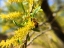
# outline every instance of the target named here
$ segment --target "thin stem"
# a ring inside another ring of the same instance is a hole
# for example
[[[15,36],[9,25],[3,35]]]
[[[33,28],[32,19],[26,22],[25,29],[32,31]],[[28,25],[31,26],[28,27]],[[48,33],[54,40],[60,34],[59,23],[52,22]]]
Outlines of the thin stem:
[[[31,40],[27,43],[27,47],[28,46],[37,38],[43,34],[49,31],[50,30],[52,29],[48,29],[48,30],[42,32],[36,36]]]
[[[26,37],[26,39],[24,45],[25,43],[25,48],[27,48],[27,43],[29,32]]]
[[[26,39],[22,47],[23,48],[27,48],[27,43],[29,32],[26,37]]]

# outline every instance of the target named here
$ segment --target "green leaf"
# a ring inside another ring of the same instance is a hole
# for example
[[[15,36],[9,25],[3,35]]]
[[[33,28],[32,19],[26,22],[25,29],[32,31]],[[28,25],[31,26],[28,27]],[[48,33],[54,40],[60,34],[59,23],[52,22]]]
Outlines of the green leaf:
[[[29,20],[26,20],[22,22],[21,25],[24,26],[25,26],[28,21]]]
[[[20,44],[22,44],[22,40],[21,42],[18,38],[17,42]]]
[[[33,28],[32,30],[39,32],[41,31],[37,28]]]
[[[21,4],[22,8],[25,13],[25,10],[22,2]]]
[[[13,19],[13,23],[19,27],[23,27],[24,26],[18,23],[14,20]]]
[[[28,33],[27,38],[29,42],[30,38],[29,34]]]
[[[40,10],[41,6],[39,6],[39,7],[35,9],[31,15],[33,18],[35,14]]]

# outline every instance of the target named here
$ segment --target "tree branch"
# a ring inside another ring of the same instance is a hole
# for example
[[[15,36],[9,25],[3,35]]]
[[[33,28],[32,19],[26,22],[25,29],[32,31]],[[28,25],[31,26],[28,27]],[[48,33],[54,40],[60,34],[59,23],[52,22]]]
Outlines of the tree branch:
[[[58,22],[54,19],[53,14],[49,7],[47,0],[43,0],[41,7],[43,10],[47,18],[49,23],[51,24],[51,28],[53,29],[55,34],[64,42],[64,35],[62,30],[61,27]],[[54,21],[53,22],[53,23],[50,22]]]
[[[22,47],[23,48],[27,48],[28,37],[29,33],[26,35],[26,38]]]
[[[31,39],[27,44],[28,47],[36,38],[37,38],[43,34],[49,31],[50,30],[52,29],[47,29],[49,30],[46,30],[37,35],[33,38],[32,37],[32,41]]]

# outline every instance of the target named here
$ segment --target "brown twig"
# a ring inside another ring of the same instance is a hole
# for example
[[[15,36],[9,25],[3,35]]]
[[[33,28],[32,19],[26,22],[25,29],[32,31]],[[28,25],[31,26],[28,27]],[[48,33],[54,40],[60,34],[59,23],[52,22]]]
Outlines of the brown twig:
[[[37,38],[48,31],[52,29],[47,29],[49,30],[46,30],[37,35],[33,38],[32,37],[32,41],[31,39],[27,44],[28,47],[36,38]]]
[[[30,37],[36,32],[33,31],[30,35]]]
[[[22,47],[23,48],[27,48],[27,43],[29,32],[26,36],[26,38]]]

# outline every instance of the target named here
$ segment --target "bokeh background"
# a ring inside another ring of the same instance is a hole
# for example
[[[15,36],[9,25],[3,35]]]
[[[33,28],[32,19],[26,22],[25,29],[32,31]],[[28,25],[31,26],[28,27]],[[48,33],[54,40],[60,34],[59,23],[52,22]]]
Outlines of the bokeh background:
[[[33,41],[28,47],[29,48],[64,48],[64,42],[63,42],[57,37],[52,29],[50,30],[52,31],[49,31],[43,34]],[[62,30],[64,34],[64,0],[48,0],[48,2],[49,6],[52,11],[55,18],[60,25],[62,29]],[[12,23],[8,21],[10,23],[11,23],[8,27],[8,23],[5,21],[4,23],[0,17],[0,41],[4,39],[5,40],[8,38],[13,36],[13,33],[14,35],[13,28],[15,31],[16,27],[17,26],[13,26],[15,25],[13,24]],[[18,8],[19,11],[22,9],[20,8],[21,6],[16,8],[15,7],[16,4],[8,5],[7,0],[0,0],[0,14],[5,13],[16,11],[17,11],[17,8]],[[44,22],[47,20],[43,11],[42,12],[38,12],[38,14],[36,14],[36,17],[39,23]],[[43,31],[47,29],[48,27],[52,28],[51,27],[49,23],[47,23],[45,24],[40,27],[41,31]],[[36,3],[34,4],[36,4],[42,0],[35,0]],[[38,34],[40,33],[38,32],[37,32],[31,37],[33,37]],[[26,5],[26,7],[27,7],[27,6]]]

